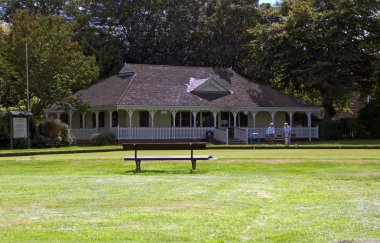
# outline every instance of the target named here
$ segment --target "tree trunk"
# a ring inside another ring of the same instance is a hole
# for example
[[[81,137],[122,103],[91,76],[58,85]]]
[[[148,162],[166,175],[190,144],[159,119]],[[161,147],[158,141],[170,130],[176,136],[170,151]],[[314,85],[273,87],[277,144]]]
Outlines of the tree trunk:
[[[332,102],[329,102],[327,101],[323,103],[323,107],[325,111],[323,119],[326,120],[331,120],[332,118],[336,113],[336,111],[334,107],[333,106]]]

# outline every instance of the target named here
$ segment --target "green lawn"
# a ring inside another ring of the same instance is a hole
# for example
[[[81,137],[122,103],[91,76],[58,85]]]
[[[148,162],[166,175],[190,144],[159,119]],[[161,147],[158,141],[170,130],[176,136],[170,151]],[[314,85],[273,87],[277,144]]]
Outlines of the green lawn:
[[[192,171],[190,162],[170,162],[166,163],[142,162],[142,173],[134,174],[134,163],[122,161],[127,152],[107,152],[103,153],[6,157],[0,158],[0,239],[4,242],[61,242],[123,242],[127,241],[160,242],[164,241],[181,242],[332,242],[346,241],[361,242],[380,242],[380,149],[298,150],[219,150],[195,151],[195,154],[211,154],[217,159],[206,162],[197,162],[197,171]],[[145,151],[141,154],[184,154],[188,151]]]
[[[380,146],[380,139],[347,139],[345,140],[319,140],[310,142],[308,141],[293,141],[291,147],[295,147],[295,143],[299,147],[305,147],[312,146],[316,147],[320,146],[327,147],[331,146],[332,147],[341,146],[345,147],[356,146],[371,147],[376,146]],[[97,150],[101,149],[103,150],[116,149],[120,149],[123,147],[119,145],[95,146],[77,146],[64,146],[57,148],[40,148],[22,149],[18,149],[0,148],[0,155],[6,153],[17,153],[38,152],[61,151],[89,150]],[[257,146],[255,147],[274,148],[282,148],[285,146],[281,143],[274,145],[268,145],[265,141],[261,141],[261,143],[257,143],[245,145],[228,145],[220,144],[222,145],[207,144],[208,148],[212,149],[215,148],[224,147],[222,148],[228,147],[232,148],[237,147],[250,147]]]

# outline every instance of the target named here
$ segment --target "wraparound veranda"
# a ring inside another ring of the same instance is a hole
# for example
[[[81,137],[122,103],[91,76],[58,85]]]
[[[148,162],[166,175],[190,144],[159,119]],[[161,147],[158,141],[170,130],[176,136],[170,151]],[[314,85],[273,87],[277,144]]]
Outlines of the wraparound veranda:
[[[228,143],[228,138],[235,138],[248,143],[251,136],[255,133],[258,138],[265,138],[266,125],[274,120],[277,125],[276,130],[276,134],[282,134],[282,124],[287,121],[293,124],[292,132],[297,138],[304,139],[318,139],[318,127],[312,123],[312,112],[266,112],[262,111],[256,112],[221,112],[199,111],[195,112],[187,111],[180,112],[160,111],[136,111],[130,112],[120,109],[117,111],[112,111],[86,112],[84,116],[80,112],[75,112],[70,115],[63,113],[54,114],[50,113],[50,117],[59,118],[65,122],[72,124],[71,130],[77,139],[84,140],[90,139],[92,134],[96,134],[102,132],[111,132],[115,134],[118,140],[151,139],[184,139],[203,140],[207,138],[207,132],[211,131],[214,138],[222,142]],[[294,120],[294,116],[301,119]],[[169,126],[164,126],[166,122]],[[141,119],[145,120],[143,123]]]

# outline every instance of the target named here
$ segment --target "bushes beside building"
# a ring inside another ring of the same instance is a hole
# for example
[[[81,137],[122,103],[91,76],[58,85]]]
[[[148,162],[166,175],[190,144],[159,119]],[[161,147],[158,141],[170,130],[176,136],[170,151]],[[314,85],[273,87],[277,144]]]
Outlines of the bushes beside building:
[[[30,117],[29,127],[31,147],[41,148],[55,146],[67,146],[71,145],[75,143],[75,139],[71,133],[68,125],[60,120],[58,119],[50,119],[39,123],[32,117]],[[10,114],[5,110],[0,110],[0,148],[10,148]],[[114,134],[110,133],[101,133],[97,134],[94,134],[91,139],[91,143],[94,145],[107,145],[116,144],[116,138]],[[19,139],[14,139],[13,144],[13,148],[26,148],[28,142],[26,138],[21,138]]]
[[[116,144],[116,136],[112,133],[106,132],[108,133],[105,133],[93,134],[91,138],[91,144],[94,145],[98,146],[103,145],[111,145]]]
[[[70,132],[68,125],[57,119],[52,119],[39,123],[32,117],[30,117],[29,124],[30,139],[31,143],[31,147],[47,147],[53,145],[62,146],[66,146],[74,144],[74,138]],[[6,148],[10,146],[10,113],[4,110],[0,112],[0,148]],[[13,144],[14,148],[27,148],[27,138],[20,138],[18,139],[14,139]]]
[[[375,100],[371,102],[359,112],[358,118],[345,119],[326,121],[322,121],[318,122],[319,128],[319,138],[322,140],[333,140],[351,138],[360,138],[380,139],[380,102]]]
[[[9,125],[9,114],[4,111],[6,110],[0,110],[0,147],[3,148],[9,146],[9,139],[10,134]]]
[[[72,145],[74,142],[74,138],[70,132],[69,126],[65,123],[57,119],[50,119],[44,122],[43,122],[38,125],[39,136],[36,140],[36,144],[38,147],[43,146],[55,145],[56,146],[65,146]],[[38,144],[38,143],[42,143],[43,144]]]

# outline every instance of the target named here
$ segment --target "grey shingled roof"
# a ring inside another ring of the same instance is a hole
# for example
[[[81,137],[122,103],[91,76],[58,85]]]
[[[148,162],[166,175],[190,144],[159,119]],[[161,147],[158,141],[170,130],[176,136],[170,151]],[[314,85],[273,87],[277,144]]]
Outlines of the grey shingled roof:
[[[128,64],[128,71],[134,70],[134,75],[125,77],[125,76],[116,75],[93,85],[76,93],[83,100],[87,100],[92,106],[115,105],[171,106],[230,107],[245,107],[249,108],[266,107],[311,107],[316,108],[316,106],[308,104],[267,86],[255,83],[239,75],[231,69],[226,69],[207,67],[169,66],[137,64]],[[204,99],[195,94],[188,92],[188,87],[191,78],[196,79],[212,79],[233,93],[213,100]]]

